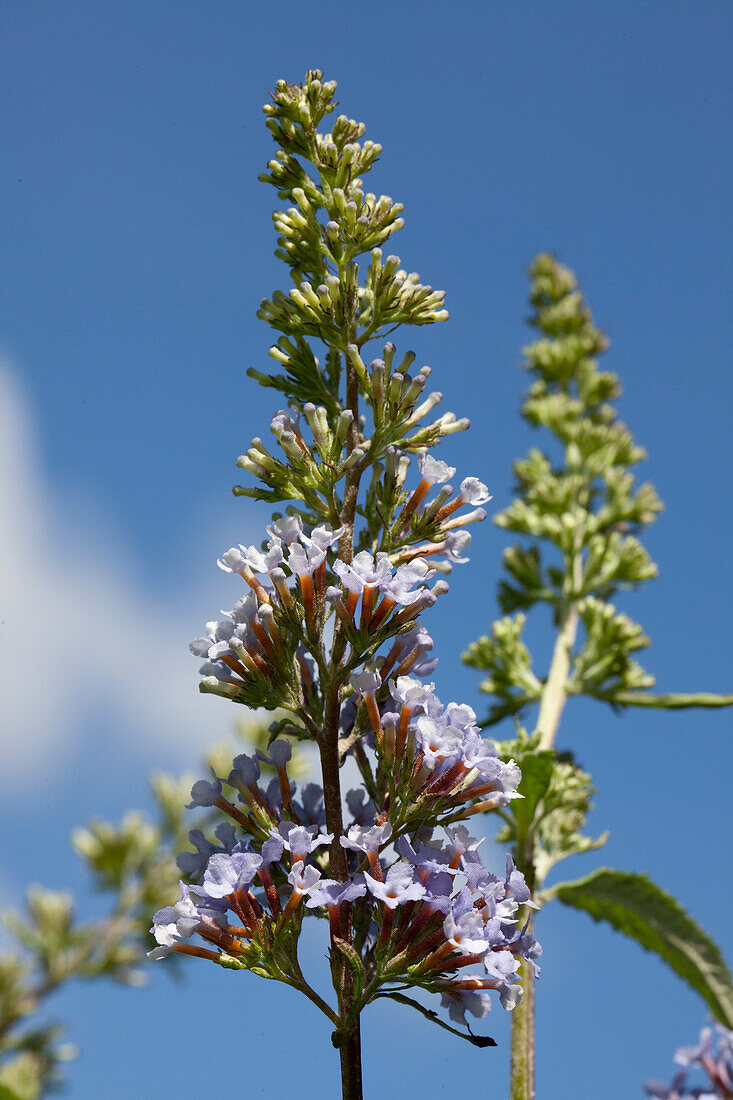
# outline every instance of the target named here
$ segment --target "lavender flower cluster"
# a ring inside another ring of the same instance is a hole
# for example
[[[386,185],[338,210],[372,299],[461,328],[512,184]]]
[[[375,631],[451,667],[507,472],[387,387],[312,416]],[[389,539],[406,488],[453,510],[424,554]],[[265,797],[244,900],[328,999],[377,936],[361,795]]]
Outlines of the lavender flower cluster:
[[[516,971],[520,957],[534,963],[541,950],[528,929],[517,926],[517,909],[532,905],[526,883],[509,856],[503,879],[488,872],[461,820],[516,799],[520,773],[515,762],[501,760],[493,743],[482,735],[471,707],[439,701],[433,684],[422,681],[434,671],[433,641],[417,617],[449,587],[441,580],[427,587],[436,572],[463,560],[471,536],[461,527],[483,517],[489,490],[476,478],[464,478],[457,495],[447,483],[456,470],[420,451],[417,460],[420,479],[392,525],[391,552],[363,549],[347,560],[331,553],[344,531],[324,523],[307,530],[297,514],[274,520],[265,545],[231,547],[218,562],[222,570],[240,575],[250,588],[223,620],[207,623],[205,636],[191,643],[191,653],[204,660],[202,687],[245,703],[285,708],[301,724],[301,734],[319,740],[325,695],[320,682],[334,666],[324,625],[331,614],[340,632],[340,652],[339,755],[354,755],[369,791],[350,791],[346,799],[352,820],[338,836],[327,830],[324,792],[312,783],[298,792],[288,777],[290,742],[277,738],[267,754],[237,756],[226,780],[215,775],[194,785],[191,806],[215,807],[233,822],[217,828],[218,846],[196,829],[189,836],[196,851],[181,854],[178,865],[196,885],[182,884],[180,901],[154,915],[155,959],[174,952],[198,955],[227,966],[244,967],[302,988],[296,942],[304,914],[329,918],[332,950],[350,950],[362,1007],[381,990],[395,991],[417,985],[441,994],[453,1020],[464,1023],[466,1011],[482,1017],[490,1010],[489,990],[497,990],[504,1008],[514,1008],[522,994]],[[308,449],[295,417],[280,412],[272,426],[284,446]],[[274,767],[275,777],[262,790],[260,762]],[[432,503],[425,500],[435,485],[443,486]],[[189,943],[195,933],[209,946]],[[454,516],[466,504],[474,511]]]
[[[452,519],[454,513],[464,505],[476,506],[491,499],[486,486],[474,477],[466,477],[452,501],[450,485],[436,499],[431,529],[435,535],[433,541],[398,547],[392,554],[362,550],[346,563],[337,557],[330,568],[340,585],[327,585],[328,551],[343,536],[343,529],[321,524],[307,534],[298,515],[282,517],[267,528],[270,538],[263,548],[242,546],[230,548],[217,563],[224,571],[241,575],[252,591],[225,614],[229,619],[206,623],[206,635],[191,644],[191,653],[207,662],[201,670],[205,689],[236,698],[241,681],[252,675],[273,673],[272,657],[281,656],[283,639],[277,625],[275,610],[284,615],[291,629],[296,626],[296,603],[301,604],[306,623],[312,630],[325,603],[331,605],[346,627],[353,643],[355,631],[380,631],[384,639],[405,628],[448,589],[446,583],[438,581],[431,591],[425,585],[435,574],[424,559],[436,558],[435,566],[443,572],[453,564],[468,562],[465,552],[472,538],[464,526],[486,517],[481,506]],[[424,498],[433,486],[446,483],[456,470],[422,451],[417,460],[420,480],[395,523],[398,532],[403,532],[415,513],[429,514]],[[288,414],[281,412],[275,418],[282,436],[282,423]],[[296,578],[298,591],[288,586],[288,577]],[[361,613],[357,624],[354,616],[361,597]],[[265,585],[257,577],[265,574]]]
[[[364,699],[371,724],[377,757],[389,770],[402,801],[401,820],[408,821],[424,812],[426,803],[431,803],[434,812],[444,805],[454,820],[489,809],[505,806],[516,796],[521,773],[515,762],[501,760],[492,741],[482,736],[472,707],[462,704],[450,703],[444,706],[435,694],[435,683],[423,684],[413,676],[397,675],[383,687],[384,664],[378,673],[367,670],[352,674],[350,682],[357,696]],[[416,636],[408,660],[415,654],[419,644],[433,643],[423,632]],[[424,674],[424,668],[415,660],[411,671]],[[464,803],[473,803],[464,810],[456,810]]]
[[[669,1085],[658,1081],[647,1082],[644,1087],[647,1096],[665,1100],[713,1100],[733,1097],[733,1031],[717,1024],[715,1028],[705,1027],[701,1030],[698,1042],[695,1046],[679,1048],[674,1057],[675,1062],[683,1068],[677,1073]],[[688,1077],[697,1068],[707,1077],[704,1085],[688,1085]]]
[[[346,799],[353,821],[339,841],[348,858],[348,875],[343,882],[327,877],[328,849],[334,835],[325,831],[324,793],[316,784],[306,784],[299,794],[287,776],[290,742],[277,738],[267,754],[239,755],[226,781],[214,775],[193,785],[191,806],[218,807],[248,834],[239,840],[233,824],[219,825],[216,845],[195,829],[189,836],[195,851],[180,854],[179,865],[185,874],[199,880],[193,887],[181,882],[181,899],[155,914],[152,931],[159,946],[150,955],[157,959],[175,952],[203,957],[227,966],[243,966],[287,981],[293,942],[304,914],[328,917],[333,942],[343,942],[346,920],[355,944],[370,962],[364,986],[364,1004],[382,988],[419,986],[440,993],[452,1019],[464,1023],[466,1011],[481,1018],[490,1010],[489,990],[498,990],[503,1007],[513,1009],[522,994],[516,972],[520,956],[533,962],[541,950],[529,931],[516,925],[518,906],[532,905],[526,882],[509,857],[503,878],[489,872],[478,855],[479,842],[461,825],[446,828],[443,841],[429,828],[411,837],[393,828],[383,812],[376,821],[373,801],[363,802],[363,791],[350,791]],[[274,767],[275,776],[263,791],[260,785],[262,760]],[[441,711],[449,717],[468,709],[451,704]],[[210,946],[202,947],[189,942],[194,933]]]

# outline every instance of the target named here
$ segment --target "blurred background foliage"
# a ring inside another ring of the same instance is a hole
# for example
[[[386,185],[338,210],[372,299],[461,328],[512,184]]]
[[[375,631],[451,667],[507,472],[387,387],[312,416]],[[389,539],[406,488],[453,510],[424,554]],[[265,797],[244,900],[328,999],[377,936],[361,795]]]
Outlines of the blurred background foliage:
[[[97,919],[84,919],[81,903],[68,891],[52,891],[35,884],[28,889],[23,910],[5,910],[3,919],[11,944],[0,952],[0,1100],[34,1100],[60,1089],[64,1082],[64,1066],[77,1055],[74,1045],[65,1041],[65,1026],[54,1019],[49,999],[65,983],[103,978],[126,986],[143,986],[148,979],[146,954],[154,945],[149,930],[153,913],[177,896],[179,879],[188,879],[176,863],[177,854],[190,848],[187,835],[192,827],[200,828],[210,840],[224,817],[218,810],[186,811],[195,774],[174,776],[159,774],[151,776],[152,810],[128,812],[117,825],[99,818],[74,831],[70,841],[89,874],[90,890],[105,898],[107,912]],[[237,735],[250,749],[265,748],[269,737],[268,723],[240,722]],[[231,768],[232,744],[214,745],[202,763],[202,775],[212,768],[220,775]],[[298,780],[308,773],[305,755],[295,748],[290,773]],[[263,762],[262,772],[274,771]]]

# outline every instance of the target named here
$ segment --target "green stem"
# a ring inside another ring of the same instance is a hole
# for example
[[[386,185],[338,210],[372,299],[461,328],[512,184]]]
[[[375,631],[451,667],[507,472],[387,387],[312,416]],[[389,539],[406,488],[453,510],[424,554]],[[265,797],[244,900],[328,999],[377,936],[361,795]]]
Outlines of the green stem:
[[[579,617],[576,604],[571,604],[556,640],[548,677],[542,692],[539,714],[536,727],[540,734],[539,750],[552,749],[562,713],[567,697],[567,682],[570,666],[572,649],[576,639]]]
[[[305,979],[300,971],[299,965],[297,978],[283,979],[295,989],[304,994],[334,1025],[338,1025],[338,1018],[336,1014],[326,1001],[316,993]]]
[[[511,1041],[511,1083],[510,1100],[535,1100],[535,1030],[534,1007],[534,978],[531,963],[522,959],[519,966],[519,974],[523,989],[522,999],[512,1012]]]
[[[560,720],[567,698],[567,684],[571,661],[572,650],[576,640],[579,621],[578,605],[571,603],[563,621],[555,643],[549,673],[542,691],[537,727],[540,736],[539,751],[553,748]],[[518,968],[523,989],[522,1000],[512,1013],[511,1039],[511,1100],[533,1100],[535,1093],[535,1009],[534,978],[531,964],[522,959]],[[525,862],[524,853],[517,853],[518,862],[532,890],[534,881],[534,860],[530,852]]]

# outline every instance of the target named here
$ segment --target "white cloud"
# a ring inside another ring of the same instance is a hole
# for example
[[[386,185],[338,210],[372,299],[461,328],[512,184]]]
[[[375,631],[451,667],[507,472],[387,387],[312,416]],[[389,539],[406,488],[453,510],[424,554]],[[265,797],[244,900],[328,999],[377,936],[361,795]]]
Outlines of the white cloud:
[[[195,665],[186,650],[193,610],[202,593],[177,592],[174,598],[153,600],[129,569],[124,568],[87,504],[67,502],[65,508],[51,498],[38,463],[28,407],[13,372],[0,364],[0,611],[0,699],[2,703],[0,789],[20,790],[19,782],[35,768],[58,762],[74,750],[91,712],[113,714],[115,728],[129,730],[130,746],[144,760],[160,762],[163,741],[171,769],[194,756],[192,747],[202,748],[230,732],[236,715],[225,702],[197,694]],[[201,618],[217,613],[207,602]]]

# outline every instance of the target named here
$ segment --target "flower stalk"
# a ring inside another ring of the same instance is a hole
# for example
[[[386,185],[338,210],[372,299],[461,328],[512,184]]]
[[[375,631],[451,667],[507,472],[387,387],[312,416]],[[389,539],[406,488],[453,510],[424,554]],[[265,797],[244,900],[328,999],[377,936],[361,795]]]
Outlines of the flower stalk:
[[[528,891],[510,859],[504,879],[489,872],[477,854],[478,842],[454,818],[486,806],[488,793],[499,808],[516,799],[519,769],[482,736],[470,706],[441,703],[427,679],[434,669],[433,642],[420,619],[449,588],[434,576],[468,560],[469,525],[484,519],[489,492],[477,477],[465,477],[456,496],[448,483],[457,471],[430,453],[444,437],[469,426],[449,412],[426,424],[441,395],[425,394],[430,368],[413,372],[414,352],[398,358],[391,341],[370,361],[363,349],[401,326],[445,321],[444,295],[403,270],[398,256],[383,257],[382,245],[403,226],[402,205],[364,191],[363,180],[382,148],[363,138],[364,126],[341,114],[324,134],[319,125],[334,109],[335,85],[313,69],[300,86],[280,81],[264,113],[278,149],[264,178],[289,205],[274,214],[279,256],[289,267],[294,287],[264,300],[258,315],[281,334],[269,353],[286,374],[248,373],[283,394],[289,406],[276,412],[270,425],[280,450],[272,454],[257,436],[237,464],[259,482],[255,487],[237,486],[234,493],[287,505],[286,514],[276,512],[263,545],[231,547],[218,561],[222,570],[242,578],[247,589],[222,621],[210,622],[190,650],[203,661],[201,689],[249,707],[263,707],[286,715],[273,725],[269,754],[236,756],[230,773],[194,784],[191,806],[222,808],[242,829],[221,849],[198,844],[202,860],[181,857],[191,873],[178,902],[155,913],[156,958],[164,957],[196,935],[221,948],[218,963],[284,982],[303,993],[331,1019],[341,1064],[342,1095],[350,1100],[362,1098],[360,1016],[367,1004],[415,986],[440,995],[452,1021],[466,1026],[466,1010],[482,1018],[493,990],[510,1011],[520,998],[519,959],[540,950],[515,917]],[[335,1006],[315,997],[302,975],[297,953],[301,922],[310,916],[327,922]],[[292,746],[282,735],[317,744],[321,784],[292,785],[286,768]],[[343,795],[340,768],[352,757],[365,785]],[[274,779],[263,788],[260,760],[275,769]],[[466,965],[484,969],[470,980],[457,976]]]
[[[542,889],[549,871],[565,857],[599,848],[606,837],[592,840],[581,833],[593,790],[589,776],[556,747],[567,701],[580,694],[622,707],[721,707],[733,703],[731,695],[651,693],[655,679],[640,666],[636,654],[650,643],[639,626],[610,602],[617,592],[641,586],[658,572],[641,541],[641,534],[663,507],[650,484],[635,485],[634,468],[646,455],[618,419],[612,401],[621,393],[616,375],[598,368],[596,357],[608,347],[606,337],[596,328],[571,271],[546,254],[532,264],[530,297],[536,338],[524,351],[532,381],[521,410],[529,425],[546,429],[555,439],[547,452],[536,447],[514,465],[517,497],[494,521],[523,538],[504,553],[505,576],[499,584],[499,602],[505,617],[495,623],[491,634],[472,645],[463,659],[487,675],[480,687],[494,698],[485,727],[539,708],[531,737],[520,727],[518,736],[500,746],[500,755],[516,758],[524,777],[518,791],[525,797],[501,812],[504,823],[496,839],[509,845],[535,902],[547,901],[556,894]],[[534,966],[530,950],[518,965],[525,994],[512,1015],[511,1100],[530,1100],[535,1095]],[[523,636],[527,612],[538,604],[547,604],[558,628],[547,677],[538,676]],[[589,912],[617,917],[628,903],[628,876],[608,872],[618,884],[618,898],[593,899]],[[705,987],[704,974],[699,974],[695,988]],[[661,956],[669,961],[669,949],[659,946]],[[480,811],[475,802],[464,813]]]

